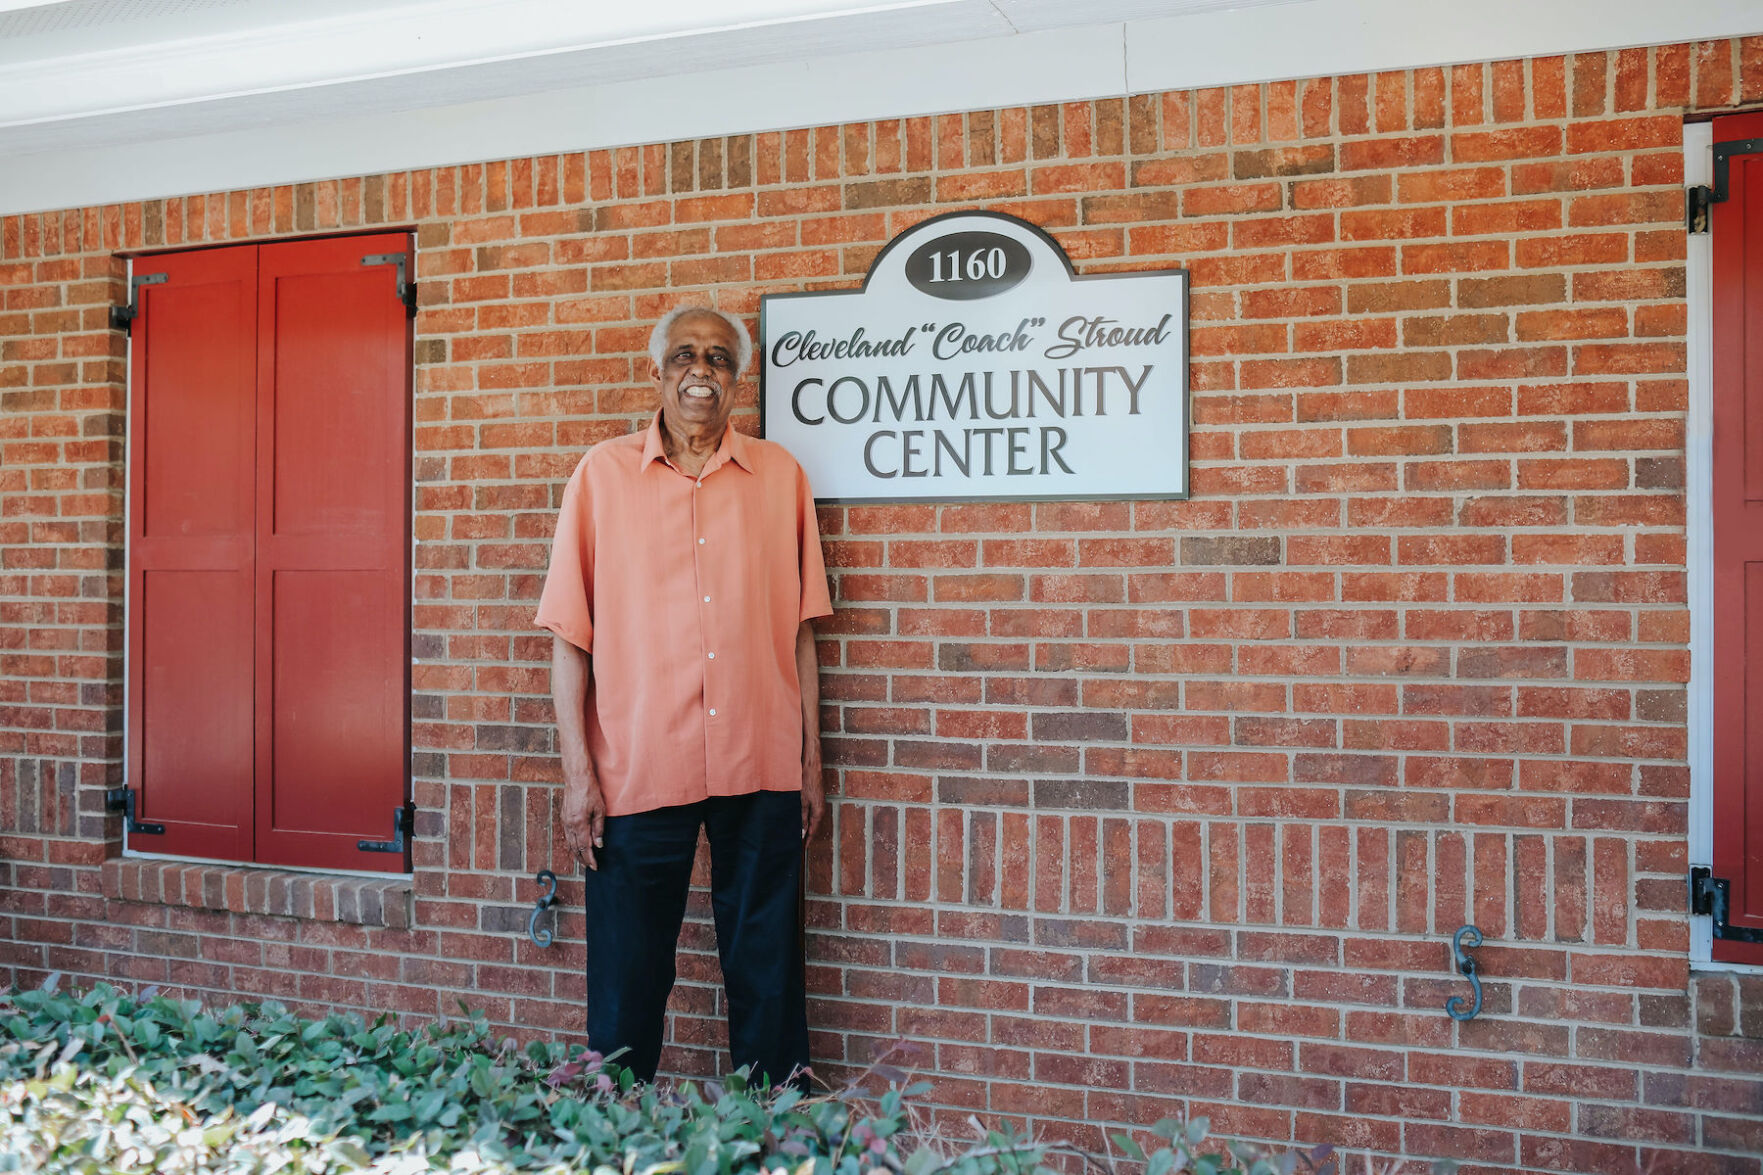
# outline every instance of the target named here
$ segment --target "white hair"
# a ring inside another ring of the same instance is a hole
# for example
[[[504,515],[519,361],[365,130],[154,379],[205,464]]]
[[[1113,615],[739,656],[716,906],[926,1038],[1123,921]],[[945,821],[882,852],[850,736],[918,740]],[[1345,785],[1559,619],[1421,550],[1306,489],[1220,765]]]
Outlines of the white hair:
[[[700,314],[716,317],[728,326],[736,341],[737,376],[744,373],[752,357],[753,346],[750,335],[742,322],[729,313],[707,306],[695,304],[684,304],[672,309],[659,320],[651,334],[649,342],[649,355],[657,367],[663,367],[669,334],[674,324],[683,317]]]

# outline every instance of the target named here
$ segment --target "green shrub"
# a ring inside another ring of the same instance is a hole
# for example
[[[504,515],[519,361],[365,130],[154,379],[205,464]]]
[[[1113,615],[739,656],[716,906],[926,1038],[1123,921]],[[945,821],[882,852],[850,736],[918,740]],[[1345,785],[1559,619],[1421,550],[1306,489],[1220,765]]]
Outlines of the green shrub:
[[[411,1030],[346,1014],[306,1020],[273,1003],[205,1010],[199,1002],[146,994],[135,998],[103,984],[85,992],[59,992],[53,983],[0,997],[0,1171],[113,1172],[164,1175],[266,1175],[270,1172],[576,1172],[609,1175],[1035,1175],[1061,1160],[1113,1167],[1067,1146],[990,1130],[956,1146],[923,1129],[913,1100],[930,1088],[879,1065],[860,1083],[820,1097],[750,1086],[740,1072],[720,1082],[637,1085],[629,1072],[576,1044],[496,1041],[480,1013]],[[1147,1154],[1125,1135],[1116,1139],[1147,1175],[1275,1175],[1295,1169],[1299,1155],[1274,1161],[1234,1147],[1230,1156],[1197,1152],[1206,1123],[1159,1122],[1153,1133],[1165,1144]],[[1307,1169],[1330,1169],[1325,1149],[1303,1159]]]

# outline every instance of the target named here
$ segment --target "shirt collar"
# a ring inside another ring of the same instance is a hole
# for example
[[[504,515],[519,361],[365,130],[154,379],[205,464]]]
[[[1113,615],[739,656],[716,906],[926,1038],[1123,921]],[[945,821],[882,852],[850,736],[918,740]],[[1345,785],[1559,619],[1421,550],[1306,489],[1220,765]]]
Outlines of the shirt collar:
[[[724,435],[715,454],[711,457],[703,472],[704,476],[727,461],[731,461],[750,473],[754,472],[751,450],[751,440],[731,425],[726,426]],[[666,455],[662,440],[661,414],[658,410],[652,420],[646,436],[641,462],[642,468],[647,469],[656,460],[666,461]]]

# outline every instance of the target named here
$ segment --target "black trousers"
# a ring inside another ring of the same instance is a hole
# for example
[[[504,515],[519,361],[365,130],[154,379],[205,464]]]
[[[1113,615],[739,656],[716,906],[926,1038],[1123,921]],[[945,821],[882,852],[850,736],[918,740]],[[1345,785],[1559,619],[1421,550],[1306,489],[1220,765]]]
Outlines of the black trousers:
[[[798,929],[802,856],[800,792],[755,792],[606,819],[598,870],[585,871],[587,1027],[590,1046],[603,1053],[629,1049],[619,1061],[643,1080],[654,1079],[662,1043],[666,1004],[676,976],[675,958],[700,826],[706,830],[711,852],[712,904],[729,1011],[729,1040],[734,1066],[752,1065],[755,1082],[767,1075],[775,1086],[808,1064],[803,957]]]

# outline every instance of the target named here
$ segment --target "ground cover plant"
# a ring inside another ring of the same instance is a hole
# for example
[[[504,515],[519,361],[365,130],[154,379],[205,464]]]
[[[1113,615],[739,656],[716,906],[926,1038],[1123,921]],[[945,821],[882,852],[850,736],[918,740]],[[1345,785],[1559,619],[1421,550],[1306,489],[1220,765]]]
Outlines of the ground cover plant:
[[[345,1013],[309,1020],[270,1002],[206,1010],[200,1002],[145,992],[136,997],[102,984],[87,991],[61,991],[52,978],[43,988],[0,995],[0,1171],[190,1175],[362,1172],[409,1175],[422,1171],[629,1175],[1027,1175],[1089,1167],[1111,1172],[1114,1161],[1055,1142],[982,1127],[957,1144],[938,1136],[914,1102],[929,1090],[883,1062],[850,1086],[813,1096],[750,1086],[738,1072],[721,1082],[637,1084],[625,1070],[576,1044],[498,1040],[479,1014],[413,1028]],[[1324,1150],[1269,1159],[1242,1147],[1203,1152],[1204,1122],[1158,1122],[1149,1152],[1124,1134],[1115,1138],[1130,1165],[1148,1175],[1288,1175],[1298,1168],[1331,1172],[1335,1160]]]

